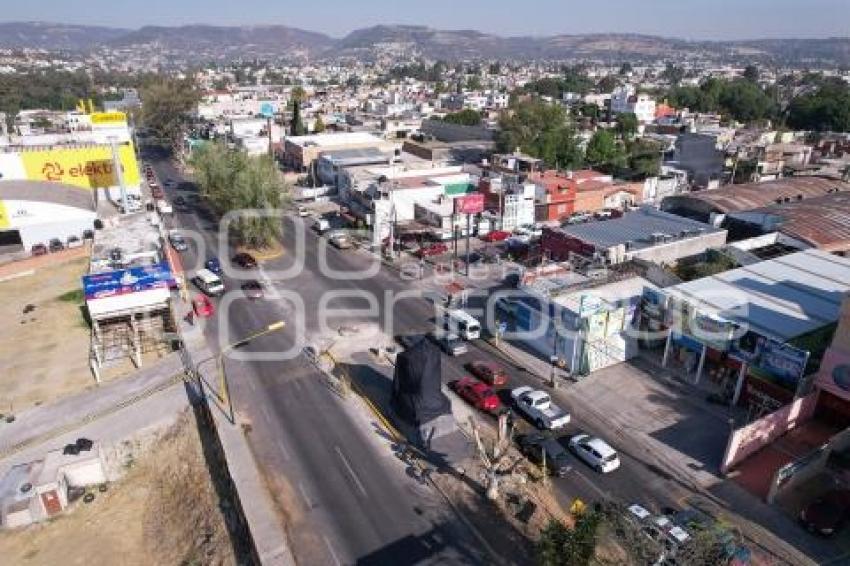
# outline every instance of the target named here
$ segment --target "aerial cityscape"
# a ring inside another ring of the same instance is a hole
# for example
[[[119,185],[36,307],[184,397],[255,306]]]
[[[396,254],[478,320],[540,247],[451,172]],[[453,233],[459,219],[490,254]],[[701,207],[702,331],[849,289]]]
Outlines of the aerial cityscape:
[[[289,4],[259,0],[73,4],[42,0],[0,11],[0,309],[6,322],[0,330],[0,564],[191,565],[850,566],[850,4],[843,0],[604,0],[586,5],[545,0],[404,5],[386,0]]]

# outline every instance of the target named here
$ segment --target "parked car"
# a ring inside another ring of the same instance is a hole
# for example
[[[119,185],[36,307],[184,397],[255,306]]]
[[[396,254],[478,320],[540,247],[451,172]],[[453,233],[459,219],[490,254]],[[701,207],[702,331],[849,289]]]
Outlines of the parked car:
[[[94,238],[94,231],[90,229],[87,229],[83,231],[83,239],[86,240],[93,240]]]
[[[510,237],[511,233],[507,231],[501,230],[496,230],[489,232],[481,237],[482,240],[489,243],[500,242]]]
[[[56,252],[64,250],[65,248],[64,244],[57,238],[52,238],[49,242],[48,248],[50,252]]]
[[[244,269],[252,269],[257,267],[257,262],[255,258],[250,254],[245,252],[238,252],[232,259],[232,263]]]
[[[67,242],[66,244],[69,249],[80,247],[84,244],[83,243],[79,236],[72,235],[67,238]]]
[[[453,381],[449,383],[449,387],[454,391],[462,398],[476,408],[486,412],[498,412],[502,407],[500,400],[491,387],[471,377],[464,377],[459,380]]]
[[[542,237],[542,229],[534,224],[525,224],[516,228],[514,231],[515,236],[528,237],[529,241],[538,239]]]
[[[48,248],[44,243],[34,244],[31,248],[31,254],[34,256],[40,256],[48,254]]]
[[[501,386],[507,384],[507,374],[503,367],[493,362],[489,362],[480,360],[477,360],[470,363],[468,366],[469,371],[480,380],[492,386]]]
[[[247,298],[254,300],[261,299],[264,297],[264,290],[262,285],[259,281],[255,280],[249,280],[241,285],[241,289]]]
[[[201,269],[196,274],[192,281],[198,289],[208,296],[215,296],[223,294],[226,290],[222,281],[218,276],[207,269]]]
[[[299,217],[305,217],[309,216],[309,212],[307,208],[303,206],[298,206],[297,209],[297,213]]]
[[[417,250],[416,255],[420,257],[427,257],[440,255],[444,254],[448,252],[448,245],[441,243],[433,243],[435,244],[428,245],[421,247]]]
[[[164,198],[164,192],[160,186],[156,185],[152,185],[151,188],[151,195],[156,199],[160,199]]]
[[[511,391],[511,397],[517,409],[521,412],[540,429],[556,430],[565,426],[570,422],[571,418],[569,413],[561,409],[551,401],[549,394],[526,386],[516,388]]]
[[[824,536],[831,536],[837,533],[850,517],[850,490],[833,490],[823,495],[810,503],[801,511],[800,518],[803,525],[811,532]]]
[[[547,472],[558,477],[564,477],[572,468],[569,457],[567,452],[556,438],[536,432],[518,436],[517,443],[521,453],[535,464],[542,465],[545,452],[545,463]]]
[[[164,199],[157,202],[157,208],[158,212],[162,215],[169,215],[173,214],[173,209],[171,205]]]
[[[621,465],[616,451],[602,439],[585,434],[578,434],[569,439],[569,449],[597,471],[601,473],[608,473],[614,471]]]
[[[188,245],[186,241],[184,236],[178,232],[173,231],[169,233],[168,239],[171,245],[176,251],[181,252],[188,250]]]
[[[198,316],[206,318],[212,316],[214,312],[214,307],[209,298],[205,295],[196,295],[192,302],[194,314]]]
[[[219,259],[216,257],[210,257],[205,263],[205,268],[217,275],[222,275],[222,268]]]
[[[451,356],[456,356],[464,354],[468,352],[468,348],[466,344],[457,334],[447,333],[438,336],[432,333],[431,336],[432,338],[444,352]]]
[[[325,219],[320,218],[313,224],[313,228],[317,233],[322,234],[330,229],[330,223]]]
[[[175,206],[182,207],[186,207],[187,203],[186,199],[182,196],[176,196],[173,202]]]

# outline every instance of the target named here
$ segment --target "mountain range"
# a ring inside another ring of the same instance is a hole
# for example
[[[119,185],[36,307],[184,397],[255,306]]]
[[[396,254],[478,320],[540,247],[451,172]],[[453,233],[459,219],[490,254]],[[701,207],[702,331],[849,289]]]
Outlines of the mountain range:
[[[680,60],[697,57],[724,60],[742,59],[754,61],[801,65],[822,64],[850,67],[850,38],[745,40],[739,41],[695,41],[634,34],[594,34],[535,37],[506,37],[473,30],[441,30],[420,26],[398,25],[379,25],[355,30],[339,40],[325,34],[281,25],[249,26],[227,26],[193,25],[172,27],[148,26],[135,30],[105,27],[34,22],[0,23],[0,47],[45,49],[83,52],[101,48],[155,50],[162,54],[173,53],[182,60],[199,61],[301,56],[313,59],[351,57],[369,60],[384,54],[400,54],[447,60],[472,59],[549,59],[553,60],[592,59],[619,61],[630,59],[658,60],[671,59]]]

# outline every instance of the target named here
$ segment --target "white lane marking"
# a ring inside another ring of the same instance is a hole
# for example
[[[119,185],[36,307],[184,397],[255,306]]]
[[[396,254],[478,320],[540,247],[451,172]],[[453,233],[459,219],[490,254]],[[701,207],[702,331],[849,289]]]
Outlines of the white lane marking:
[[[335,446],[336,451],[354,482],[359,491],[361,492],[364,497],[367,496],[365,489],[359,478],[353,469],[345,456],[339,446]]]
[[[608,494],[600,488],[588,478],[581,472],[575,469],[575,466],[573,470],[575,474],[579,477],[594,490],[598,494],[604,499],[608,499]]]
[[[303,483],[299,481],[298,486],[300,492],[308,508],[312,508],[313,504],[307,493],[306,489],[303,484]]]
[[[261,410],[264,416],[269,423],[273,425],[274,424],[266,406],[265,405],[261,405]]]
[[[285,445],[282,440],[278,438],[276,442],[280,450],[284,457],[284,459],[289,460],[290,456],[288,451]]]
[[[328,538],[324,535],[321,535],[329,552],[334,562],[337,566],[341,566],[341,563]]]

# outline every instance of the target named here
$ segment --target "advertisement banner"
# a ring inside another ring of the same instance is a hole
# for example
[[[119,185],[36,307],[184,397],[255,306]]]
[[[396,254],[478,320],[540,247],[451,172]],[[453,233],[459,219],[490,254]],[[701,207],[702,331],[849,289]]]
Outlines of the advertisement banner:
[[[475,193],[465,196],[454,198],[455,212],[457,214],[474,214],[482,212],[484,209],[484,195],[481,193]]]
[[[82,276],[82,284],[86,300],[93,300],[154,289],[167,288],[174,283],[174,278],[167,262],[161,262],[150,266],[140,267],[134,267],[127,269]]]
[[[759,356],[751,365],[785,382],[795,383],[803,376],[808,361],[809,353],[786,344],[782,344],[762,337],[759,344]]]
[[[92,146],[59,148],[40,150],[27,150],[20,153],[27,179],[41,181],[60,182],[83,188],[103,188],[117,185],[118,181],[115,174],[111,147],[104,145],[90,145]],[[129,185],[138,185],[140,181],[137,162],[133,148],[129,143],[117,146],[125,183]]]
[[[90,118],[93,126],[102,125],[108,125],[113,126],[127,123],[127,116],[125,113],[116,111],[117,112],[96,112],[91,114]]]

